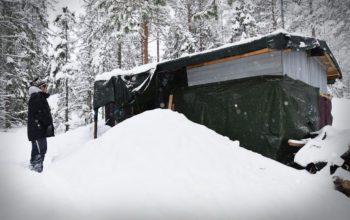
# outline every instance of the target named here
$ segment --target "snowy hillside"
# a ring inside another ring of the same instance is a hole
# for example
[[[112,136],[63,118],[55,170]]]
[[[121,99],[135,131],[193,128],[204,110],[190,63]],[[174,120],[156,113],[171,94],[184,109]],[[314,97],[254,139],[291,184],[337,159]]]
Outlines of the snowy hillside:
[[[49,139],[47,155],[44,166],[44,172],[40,174],[31,171],[27,168],[30,152],[30,144],[26,138],[26,128],[0,134],[1,143],[0,150],[0,219],[159,219],[320,219],[348,219],[350,214],[350,199],[334,190],[330,176],[323,173],[315,175],[293,169],[240,147],[238,141],[232,141],[203,126],[191,122],[179,113],[163,110],[153,110],[134,117],[108,130],[104,126],[100,128],[101,133],[98,139],[92,140],[92,127],[83,127]]]

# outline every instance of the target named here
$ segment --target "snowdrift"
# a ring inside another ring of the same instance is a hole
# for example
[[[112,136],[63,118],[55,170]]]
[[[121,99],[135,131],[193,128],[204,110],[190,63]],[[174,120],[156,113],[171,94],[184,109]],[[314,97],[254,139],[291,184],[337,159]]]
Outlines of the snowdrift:
[[[344,153],[348,151],[350,147],[350,119],[349,115],[350,105],[350,100],[346,99],[332,98],[332,104],[333,126],[326,126],[318,132],[318,136],[316,138],[307,140],[307,144],[296,153],[294,160],[295,162],[304,167],[311,163],[326,162],[327,166],[325,170],[329,171],[329,167],[333,165],[341,166],[345,162],[341,157]],[[349,174],[344,176],[350,176]]]
[[[232,141],[203,126],[191,122],[180,114],[166,110],[153,110],[134,117],[110,129],[98,139],[87,141],[86,128],[75,130],[49,140],[49,154],[42,174],[36,174],[17,164],[27,160],[29,149],[18,157],[8,157],[4,147],[0,146],[0,164],[6,164],[6,169],[0,168],[2,183],[0,190],[0,219],[216,219],[348,219],[350,200],[340,193],[335,191],[328,177],[320,175],[313,176],[304,171],[298,171],[240,147],[238,141]],[[21,149],[13,145],[12,153]]]
[[[340,166],[345,162],[341,157],[344,153],[348,151],[350,146],[350,129],[343,130],[339,130],[334,128],[330,126],[326,126],[321,130],[316,138],[309,140],[307,144],[299,150],[295,156],[294,161],[300,165],[306,167],[309,163],[326,162],[330,165],[336,165]]]
[[[332,106],[333,124],[332,126],[335,128],[340,129],[350,129],[350,119],[349,115],[350,109],[350,99],[341,99],[333,97],[332,100]]]

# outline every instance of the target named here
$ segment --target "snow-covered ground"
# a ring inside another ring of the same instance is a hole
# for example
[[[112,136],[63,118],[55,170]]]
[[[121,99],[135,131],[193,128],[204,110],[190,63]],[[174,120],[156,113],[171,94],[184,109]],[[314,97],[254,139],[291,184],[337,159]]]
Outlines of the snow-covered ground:
[[[44,165],[44,172],[39,174],[27,169],[31,146],[26,137],[26,128],[16,129],[6,133],[0,132],[0,219],[8,220],[15,219],[63,219],[240,219],[350,219],[350,199],[333,189],[332,178],[327,172],[321,172],[315,175],[293,169],[240,147],[238,141],[232,141],[203,126],[191,122],[180,114],[166,110],[152,110],[127,120],[111,129],[101,126],[99,138],[92,140],[92,126],[83,127],[48,139],[48,152]],[[335,122],[343,120],[334,115]],[[349,110],[350,106],[346,106],[345,110]]]
[[[299,150],[295,156],[295,162],[305,167],[310,163],[327,162],[327,166],[324,170],[329,172],[329,166],[334,164],[340,166],[345,162],[341,157],[344,153],[348,151],[350,147],[350,118],[349,114],[350,110],[350,99],[344,99],[332,98],[332,104],[333,126],[325,126],[319,133],[317,137],[313,139],[309,139],[308,143],[300,150]],[[349,179],[350,179],[350,174],[343,177]]]
[[[333,127],[337,129],[350,129],[350,99],[345,99],[333,98],[332,101],[332,107],[333,123]]]

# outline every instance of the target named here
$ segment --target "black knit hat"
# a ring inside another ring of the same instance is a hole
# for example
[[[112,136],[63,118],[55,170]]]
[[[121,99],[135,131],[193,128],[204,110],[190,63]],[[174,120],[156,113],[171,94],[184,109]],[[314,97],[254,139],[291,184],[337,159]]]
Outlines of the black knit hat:
[[[40,78],[36,78],[34,81],[30,82],[31,87],[32,86],[39,87],[45,84],[46,84],[46,82],[41,80],[38,79]]]

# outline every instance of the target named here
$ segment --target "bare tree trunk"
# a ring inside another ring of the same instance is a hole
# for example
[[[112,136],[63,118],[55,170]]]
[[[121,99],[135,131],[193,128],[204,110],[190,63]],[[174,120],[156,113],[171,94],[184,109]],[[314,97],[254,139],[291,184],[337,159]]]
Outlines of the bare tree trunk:
[[[284,29],[285,28],[284,13],[284,0],[281,0],[281,14],[282,28]]]
[[[201,24],[199,28],[199,50],[202,51],[204,50],[203,43],[203,32],[202,34],[203,30],[202,29],[203,23],[201,20]],[[199,7],[201,11],[203,9],[202,2],[203,1],[199,1]]]
[[[277,28],[277,23],[275,11],[276,4],[276,0],[271,0],[271,6],[272,20],[273,30],[276,30]]]
[[[67,132],[69,130],[69,126],[68,122],[69,118],[68,116],[69,112],[68,109],[69,105],[68,100],[69,95],[68,86],[68,78],[66,75],[65,86],[66,91],[65,102],[66,106],[65,111],[65,131]],[[66,48],[65,64],[69,63],[68,62],[68,27],[66,22],[65,26],[65,30],[66,44]]]
[[[157,37],[157,43],[156,41],[157,45],[157,62],[161,61],[160,60],[160,43],[159,28],[160,25],[159,22],[160,24],[159,19],[159,11],[157,8],[157,34],[156,39]]]
[[[141,54],[141,58],[140,56],[141,59],[140,60],[141,64],[144,64],[144,36],[143,38],[142,34],[140,34],[141,36],[141,48],[140,46],[141,50],[140,52]]]
[[[5,103],[5,115],[4,113],[5,117],[5,129],[7,129],[11,128],[11,123],[9,117],[10,119],[9,115],[10,109],[9,103],[10,99],[11,98],[7,97],[4,99],[6,100]]]
[[[66,103],[64,104],[66,104],[65,111],[65,131],[67,132],[69,130],[69,126],[68,121],[69,121],[68,112],[69,114],[68,107],[69,107],[68,98],[69,93],[68,90],[68,77],[66,77],[65,88],[66,86],[65,90],[66,88],[66,95],[65,99]]]
[[[313,7],[313,0],[309,0],[309,4],[310,16],[313,17],[313,12],[314,14]],[[315,26],[312,22],[311,25],[311,33],[312,37],[316,37],[315,28]]]
[[[144,62],[142,63],[147,64],[149,62],[148,57],[148,45],[149,33],[148,24],[149,26],[148,21],[148,17],[147,19],[145,16],[143,25],[144,37],[143,35],[144,39],[144,45],[143,43],[144,52]]]
[[[118,68],[121,69],[122,69],[122,43],[120,42],[118,44],[118,48],[117,55],[118,57],[117,56]]]
[[[118,46],[117,51],[118,49],[117,53],[117,57],[118,67],[120,69],[122,69],[122,43],[120,37],[118,40],[117,48]],[[118,23],[118,27],[117,28],[119,32],[121,28],[121,27],[120,23]]]
[[[191,20],[192,22],[192,13],[191,4],[191,0],[187,0],[187,16],[188,28],[189,32],[192,32],[192,27],[191,22],[192,24]]]
[[[159,31],[157,31],[157,62],[160,62],[160,42],[159,35]]]

